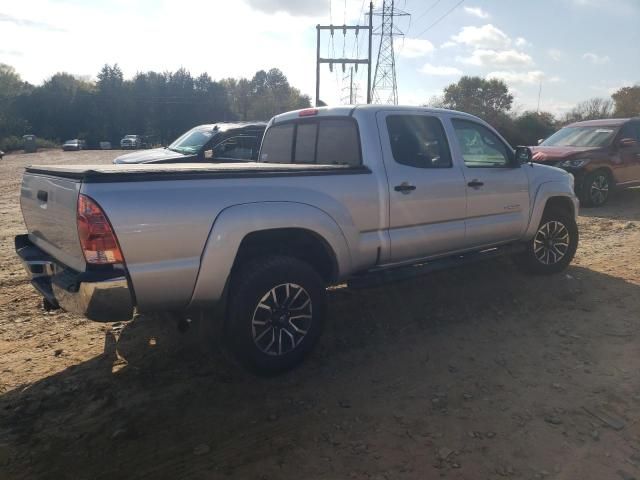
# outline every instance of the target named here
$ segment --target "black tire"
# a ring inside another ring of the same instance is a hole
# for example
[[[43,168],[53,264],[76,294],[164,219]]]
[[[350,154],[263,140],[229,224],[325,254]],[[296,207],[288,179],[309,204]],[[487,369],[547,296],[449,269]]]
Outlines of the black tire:
[[[585,176],[580,187],[579,195],[581,206],[588,207],[599,207],[604,205],[608,200],[613,190],[614,183],[610,173],[605,170],[597,170]]]
[[[282,256],[270,256],[249,261],[232,275],[225,328],[226,342],[241,363],[255,373],[269,375],[285,371],[297,366],[316,344],[321,332],[326,310],[326,289],[323,280],[311,266],[295,258]]]
[[[514,261],[519,268],[527,273],[542,275],[558,273],[566,269],[573,259],[577,250],[579,239],[578,227],[574,217],[561,210],[552,209],[545,212],[535,235],[526,245],[526,250],[514,257]],[[566,233],[566,249],[563,245]]]

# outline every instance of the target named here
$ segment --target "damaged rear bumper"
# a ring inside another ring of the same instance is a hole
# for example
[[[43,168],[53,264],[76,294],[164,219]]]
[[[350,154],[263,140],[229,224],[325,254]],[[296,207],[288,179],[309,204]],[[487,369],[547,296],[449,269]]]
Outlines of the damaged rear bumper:
[[[133,295],[124,271],[118,269],[78,272],[66,266],[61,264],[29,240],[27,234],[15,236],[15,249],[36,290],[54,306],[58,306],[67,311],[85,316],[90,320],[101,321],[119,321],[128,320],[133,317],[134,307]]]

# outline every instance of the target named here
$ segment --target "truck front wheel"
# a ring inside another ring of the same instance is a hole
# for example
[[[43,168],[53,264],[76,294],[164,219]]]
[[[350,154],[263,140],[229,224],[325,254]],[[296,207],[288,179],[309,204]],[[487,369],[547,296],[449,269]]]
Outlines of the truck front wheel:
[[[271,256],[248,261],[238,268],[231,281],[226,326],[227,342],[240,362],[255,373],[272,374],[287,370],[299,364],[316,343],[321,332],[326,309],[326,290],[323,280],[310,265],[295,258],[282,256]]]
[[[557,273],[565,269],[573,259],[578,245],[578,230],[575,218],[561,210],[550,209],[546,211],[534,236],[526,245],[526,249],[523,253],[516,255],[514,259],[517,266],[528,273],[541,274],[550,274]]]

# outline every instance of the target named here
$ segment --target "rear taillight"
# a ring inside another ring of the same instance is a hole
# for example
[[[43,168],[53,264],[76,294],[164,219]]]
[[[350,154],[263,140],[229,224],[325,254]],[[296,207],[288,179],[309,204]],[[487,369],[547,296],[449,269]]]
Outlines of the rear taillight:
[[[78,196],[77,213],[77,225],[80,243],[86,260],[88,264],[106,264],[123,263],[123,256],[112,228],[106,216],[100,207],[90,198],[82,194]]]

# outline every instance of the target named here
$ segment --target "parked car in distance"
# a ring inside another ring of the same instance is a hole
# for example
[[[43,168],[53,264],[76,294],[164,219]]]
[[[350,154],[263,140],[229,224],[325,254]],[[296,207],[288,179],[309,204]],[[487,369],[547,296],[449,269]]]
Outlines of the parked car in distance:
[[[600,206],[606,203],[614,189],[640,185],[640,117],[629,119],[611,119],[584,121],[571,124],[558,131],[535,147],[531,147],[534,161],[562,168],[574,175],[576,192],[583,206]]]
[[[560,272],[570,264],[578,244],[577,216],[578,201],[573,192],[573,177],[561,169],[530,163],[531,153],[527,147],[512,148],[492,127],[476,117],[456,111],[383,105],[366,105],[301,110],[278,115],[268,125],[257,162],[216,164],[29,166],[22,180],[21,207],[28,233],[15,238],[15,248],[35,286],[51,307],[61,307],[100,321],[128,320],[134,312],[170,311],[214,321],[213,306],[224,305],[224,328],[211,330],[224,333],[228,346],[246,366],[255,371],[271,373],[295,366],[310,351],[320,334],[328,300],[326,287],[345,282],[354,289],[411,277],[473,261],[509,254],[527,273],[550,274]]]
[[[72,140],[67,140],[62,146],[63,151],[77,151],[81,150],[86,149],[86,143],[84,140],[76,139],[70,139]]]
[[[219,163],[257,160],[258,152],[266,126],[266,122],[248,122],[246,123],[222,123],[201,125],[189,130],[167,147],[126,154],[116,158],[113,162],[117,164],[214,162]]]
[[[120,145],[121,149],[136,149],[143,148],[143,141],[141,135],[126,135],[122,140],[121,138]]]

